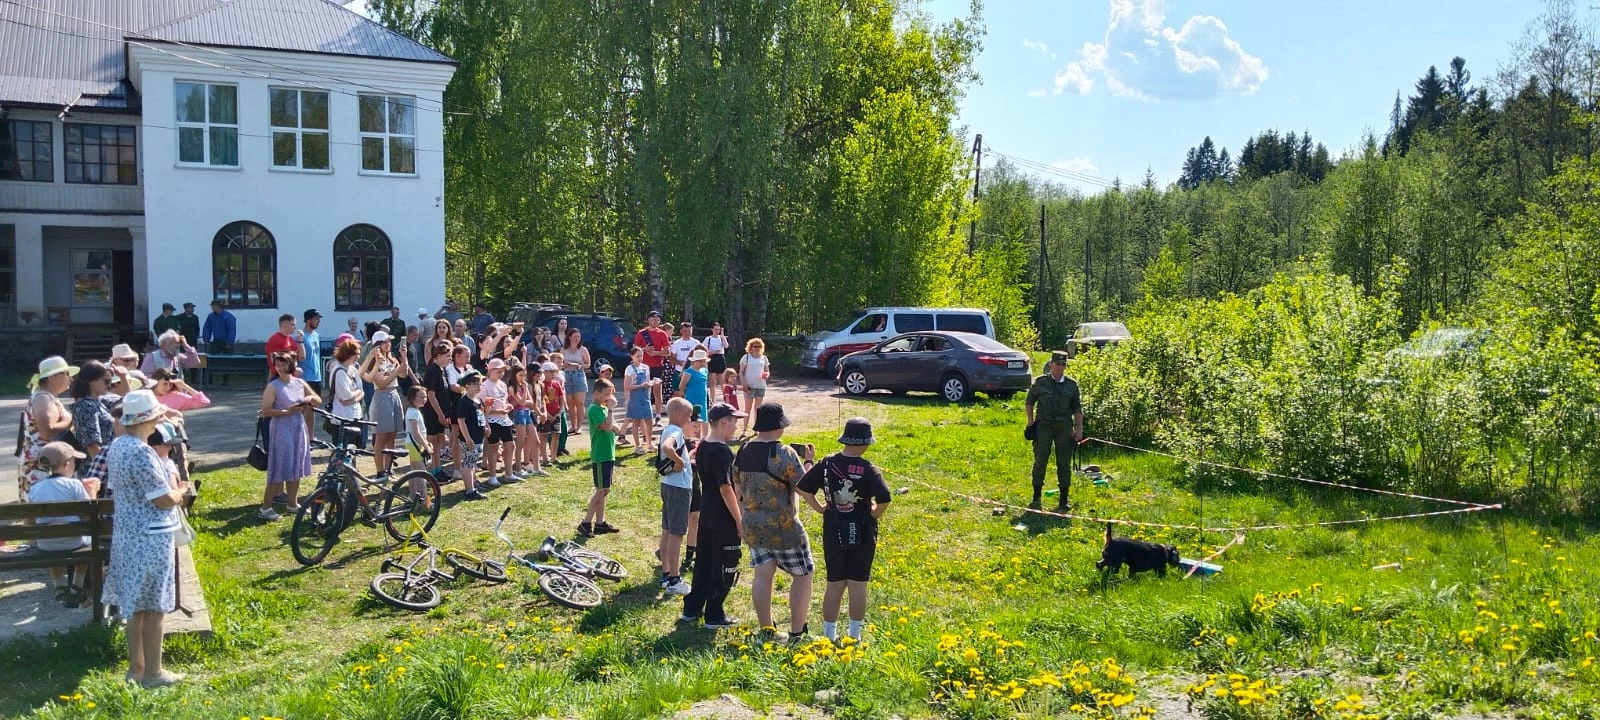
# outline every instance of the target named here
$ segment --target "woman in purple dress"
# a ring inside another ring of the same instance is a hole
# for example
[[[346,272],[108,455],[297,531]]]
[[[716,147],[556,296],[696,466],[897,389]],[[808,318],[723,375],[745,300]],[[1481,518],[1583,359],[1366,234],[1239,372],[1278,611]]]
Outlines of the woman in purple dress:
[[[282,517],[273,507],[274,498],[281,492],[286,492],[287,513],[293,514],[297,509],[300,480],[312,475],[308,430],[304,417],[304,408],[320,406],[321,400],[305,381],[294,375],[298,364],[292,352],[273,353],[272,360],[275,376],[263,392],[259,417],[269,418],[267,478],[262,503],[258,513],[260,519],[272,521]]]

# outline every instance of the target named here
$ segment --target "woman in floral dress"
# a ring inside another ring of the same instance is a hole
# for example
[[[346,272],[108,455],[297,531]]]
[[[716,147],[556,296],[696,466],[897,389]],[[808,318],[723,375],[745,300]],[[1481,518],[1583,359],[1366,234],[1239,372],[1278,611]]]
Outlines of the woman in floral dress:
[[[106,604],[117,607],[126,622],[130,666],[125,679],[152,688],[178,683],[184,676],[162,669],[163,618],[176,607],[175,532],[180,528],[180,506],[186,491],[174,473],[145,440],[161,425],[167,410],[149,390],[139,390],[124,397],[121,422],[127,432],[112,441],[108,453],[108,473],[117,490],[111,549],[102,597]]]

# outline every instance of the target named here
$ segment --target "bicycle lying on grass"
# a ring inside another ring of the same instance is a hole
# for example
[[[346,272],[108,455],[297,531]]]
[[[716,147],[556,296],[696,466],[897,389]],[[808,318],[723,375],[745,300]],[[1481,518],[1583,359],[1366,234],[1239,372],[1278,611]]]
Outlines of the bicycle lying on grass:
[[[605,555],[571,543],[559,542],[553,537],[546,537],[536,553],[518,554],[515,544],[503,531],[503,524],[512,510],[507,507],[494,525],[493,533],[506,545],[507,551],[505,562],[484,561],[481,569],[490,574],[503,574],[514,568],[533,571],[538,574],[538,584],[541,590],[555,602],[573,609],[588,609],[596,607],[604,600],[604,593],[591,578],[596,577],[616,582],[627,576],[627,571],[621,563]],[[454,559],[447,557],[447,562],[470,574],[470,561],[457,565]]]
[[[318,408],[316,413],[326,418],[335,430],[336,444],[313,440],[312,448],[333,450],[327,465],[319,476],[317,489],[301,502],[291,530],[290,546],[293,556],[301,565],[315,565],[325,558],[353,519],[372,527],[381,522],[391,537],[402,542],[420,540],[420,531],[405,534],[402,528],[409,522],[422,517],[422,523],[411,523],[423,530],[431,529],[439,517],[441,492],[437,478],[422,469],[407,473],[385,486],[383,478],[369,479],[354,466],[356,457],[373,457],[374,453],[343,442],[345,435],[357,432],[356,426],[376,426],[373,422],[340,418]],[[385,452],[393,458],[406,457],[406,449],[390,449]],[[373,507],[381,500],[381,509]]]
[[[420,550],[409,562],[402,562],[397,555],[384,560],[381,573],[373,578],[369,587],[376,597],[395,608],[417,611],[427,610],[437,606],[443,601],[440,585],[454,582],[462,574],[494,584],[504,583],[508,579],[503,566],[466,551],[454,548],[438,548],[428,543],[425,533],[413,518],[413,527],[422,538],[413,542]],[[453,571],[440,570],[437,560],[442,556]]]

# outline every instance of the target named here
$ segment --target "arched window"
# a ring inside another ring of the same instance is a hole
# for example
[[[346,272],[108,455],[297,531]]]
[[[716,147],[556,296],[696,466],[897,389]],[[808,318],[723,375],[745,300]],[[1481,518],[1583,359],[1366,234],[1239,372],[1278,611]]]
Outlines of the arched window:
[[[217,232],[213,240],[213,258],[214,298],[223,301],[228,308],[272,308],[277,306],[276,287],[276,248],[273,236],[263,227],[250,221],[236,221],[226,225]]]
[[[392,306],[392,253],[390,241],[382,231],[372,225],[356,224],[340,232],[335,241],[333,253],[335,280],[335,310],[386,310]]]

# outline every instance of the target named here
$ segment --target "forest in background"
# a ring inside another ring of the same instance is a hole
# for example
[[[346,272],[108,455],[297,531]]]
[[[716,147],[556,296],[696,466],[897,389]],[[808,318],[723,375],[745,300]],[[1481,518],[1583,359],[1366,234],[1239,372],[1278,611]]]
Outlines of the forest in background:
[[[646,4],[627,0],[375,0],[370,6],[385,23],[457,59],[460,67],[446,93],[448,289],[453,297],[485,299],[493,310],[521,301],[556,301],[641,319],[650,308],[666,309],[673,319],[722,320],[734,335],[816,329],[865,304],[996,304],[987,296],[1002,286],[989,251],[968,254],[952,227],[966,219],[965,149],[953,121],[983,35],[976,2],[969,17],[936,25],[905,0],[663,0]]]
[[[636,317],[663,307],[675,318],[723,321],[735,336],[814,331],[865,305],[963,304],[990,308],[1002,340],[1020,347],[1059,347],[1082,319],[1125,320],[1135,341],[1075,364],[1098,433],[1273,470],[1482,498],[1516,498],[1551,513],[1600,514],[1600,198],[1594,165],[1597,51],[1570,0],[1551,0],[1501,60],[1443,59],[1396,97],[1382,131],[1335,155],[1307,130],[1264,130],[1230,150],[1202,132],[1175,183],[1113,181],[1091,195],[1052,182],[1050,167],[1014,155],[987,155],[975,202],[968,140],[955,115],[985,34],[977,1],[966,18],[935,24],[907,0],[757,0],[746,2],[583,0],[378,0],[372,5],[386,23],[456,58],[462,64],[446,95],[448,285],[453,296],[483,298],[496,310],[520,300],[556,301]],[[1416,352],[1401,345],[1440,325],[1478,329],[1467,352]]]

